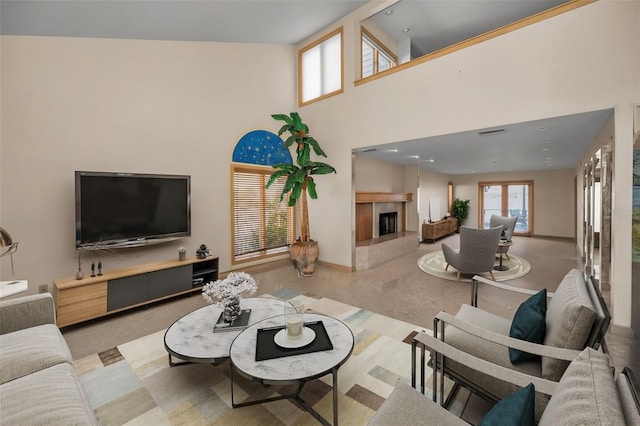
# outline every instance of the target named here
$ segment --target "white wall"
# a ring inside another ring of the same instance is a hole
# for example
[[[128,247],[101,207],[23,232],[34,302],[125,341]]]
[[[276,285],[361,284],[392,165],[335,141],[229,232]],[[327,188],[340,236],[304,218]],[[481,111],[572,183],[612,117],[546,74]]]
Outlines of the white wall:
[[[1,93],[1,223],[21,245],[15,257],[16,278],[29,279],[30,292],[36,292],[39,284],[52,284],[54,279],[75,275],[77,268],[74,216],[74,170],[86,170],[188,174],[192,176],[192,237],[173,243],[138,249],[125,249],[99,255],[106,270],[176,257],[177,246],[184,245],[192,256],[200,243],[206,243],[220,259],[221,271],[230,269],[230,164],[233,147],[243,134],[254,129],[278,130],[280,125],[270,117],[270,113],[287,113],[295,109],[295,48],[288,46],[185,42],[4,36],[0,39],[2,60]],[[10,270],[7,256],[2,261],[2,279],[9,279]],[[83,269],[87,273],[92,258],[91,254],[84,254]],[[320,185],[320,196],[330,198],[332,194]]]
[[[353,148],[451,133],[615,107],[616,158],[629,158],[629,164],[616,163],[614,207],[630,213],[631,198],[632,107],[640,98],[640,2],[601,0],[575,10],[386,77],[358,86],[351,84],[356,75],[358,20],[366,15],[363,7],[326,30],[343,25],[345,41],[345,89],[343,94],[301,108],[301,113],[314,127],[318,140],[325,141],[324,148],[339,173],[322,181],[320,188],[332,194],[312,206],[311,216],[314,226],[328,228],[327,235],[320,242],[321,252],[326,254],[325,260],[340,264],[351,259],[351,220],[344,220],[348,210],[353,210],[350,187],[350,153]],[[613,252],[614,271],[622,294],[630,294],[631,270],[630,247],[631,217],[622,215],[614,221]],[[614,307],[614,324],[629,326],[631,305],[622,301]],[[540,232],[551,232],[549,227],[542,226]],[[316,38],[311,36],[303,45]]]
[[[452,176],[452,180],[454,184],[454,198],[471,199],[469,216],[465,222],[468,226],[480,227],[479,216],[478,182],[510,181],[533,180],[533,212],[528,215],[533,218],[533,232],[535,236],[548,236],[570,238],[574,238],[575,231],[574,182],[575,172],[572,168],[565,170],[517,172],[506,173],[462,175]]]
[[[405,192],[405,166],[377,160],[361,156],[356,155],[354,161],[355,176],[354,184],[356,192]]]
[[[419,170],[420,203],[419,207],[420,225],[429,217],[434,221],[441,219],[443,217],[430,217],[430,201],[433,197],[439,199],[441,215],[442,216],[449,211],[448,200],[448,184],[451,180],[450,176],[425,170]]]

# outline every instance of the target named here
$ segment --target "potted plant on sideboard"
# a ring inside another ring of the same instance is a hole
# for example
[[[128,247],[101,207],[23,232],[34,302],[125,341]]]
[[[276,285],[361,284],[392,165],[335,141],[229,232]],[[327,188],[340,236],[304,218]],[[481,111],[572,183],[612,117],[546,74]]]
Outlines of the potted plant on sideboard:
[[[457,197],[452,203],[451,208],[451,212],[452,216],[456,218],[457,220],[458,227],[456,232],[459,232],[459,229],[463,221],[468,217],[469,213],[469,205],[470,201],[469,199],[463,200]]]
[[[285,122],[278,132],[278,137],[285,133],[289,133],[289,137],[283,142],[288,149],[295,143],[296,147],[296,164],[281,163],[271,166],[279,170],[272,174],[266,185],[268,189],[274,182],[282,177],[286,177],[286,181],[281,194],[280,201],[284,200],[285,195],[289,192],[288,206],[297,206],[301,234],[295,242],[290,246],[290,257],[299,275],[310,276],[314,271],[319,254],[318,243],[310,237],[307,193],[313,199],[318,199],[316,185],[313,176],[332,173],[336,173],[335,168],[323,162],[311,161],[311,150],[317,156],[327,157],[316,140],[309,135],[309,129],[296,112],[288,114],[272,114],[273,119]]]

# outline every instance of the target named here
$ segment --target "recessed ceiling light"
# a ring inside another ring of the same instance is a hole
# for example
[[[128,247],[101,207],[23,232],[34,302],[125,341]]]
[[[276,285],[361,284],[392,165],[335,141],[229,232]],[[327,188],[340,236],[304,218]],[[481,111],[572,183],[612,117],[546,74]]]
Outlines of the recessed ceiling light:
[[[386,14],[384,15],[388,15],[386,16],[393,14],[393,10],[392,9],[387,9],[384,13]]]
[[[412,155],[408,157],[413,158],[417,158],[415,159],[421,158],[417,155]]]
[[[410,31],[410,28],[406,27],[401,30],[403,31],[401,32],[406,33]]]
[[[551,157],[547,157],[546,159],[547,161],[551,161],[553,159]]]
[[[550,149],[548,148],[543,148],[543,151],[547,151]]]
[[[385,152],[394,152],[394,153],[398,152],[398,149],[387,149],[389,150],[385,150]]]
[[[540,131],[544,131],[542,132],[549,130],[549,128],[547,127],[539,127],[538,130]]]

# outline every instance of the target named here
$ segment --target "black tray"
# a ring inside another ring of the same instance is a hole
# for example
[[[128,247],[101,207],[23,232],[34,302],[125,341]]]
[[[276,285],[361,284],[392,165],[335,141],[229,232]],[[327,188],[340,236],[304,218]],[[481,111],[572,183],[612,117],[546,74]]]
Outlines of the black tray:
[[[304,354],[333,349],[333,346],[322,321],[315,321],[313,322],[306,322],[305,326],[314,330],[316,334],[315,339],[307,345],[297,348],[284,348],[277,345],[274,340],[274,335],[285,327],[283,326],[271,327],[257,330],[256,355],[255,361],[260,361],[278,358],[295,355]]]

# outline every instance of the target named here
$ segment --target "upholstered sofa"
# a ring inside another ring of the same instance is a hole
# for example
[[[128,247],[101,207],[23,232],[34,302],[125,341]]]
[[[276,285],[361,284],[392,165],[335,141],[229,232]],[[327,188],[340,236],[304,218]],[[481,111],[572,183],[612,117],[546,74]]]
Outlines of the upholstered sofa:
[[[92,407],[75,373],[71,353],[59,329],[55,324],[55,311],[53,299],[49,292],[0,302],[0,423],[17,425],[36,424],[92,425],[97,423]]]
[[[422,343],[433,347],[448,358],[499,375],[505,380],[512,380],[524,387],[527,382],[552,394],[537,425],[640,425],[640,411],[637,384],[633,383],[633,375],[627,369],[615,379],[613,373],[609,356],[589,347],[583,350],[571,363],[558,383],[535,377],[529,377],[471,356],[425,334],[417,336]],[[464,425],[468,424],[400,379],[391,394],[382,405],[371,420],[368,426],[419,425]],[[508,410],[499,411],[497,423],[495,414],[489,411],[479,424],[516,424],[520,425],[533,424],[533,408],[527,420],[526,414],[510,406]],[[493,422],[485,420],[493,414]]]

